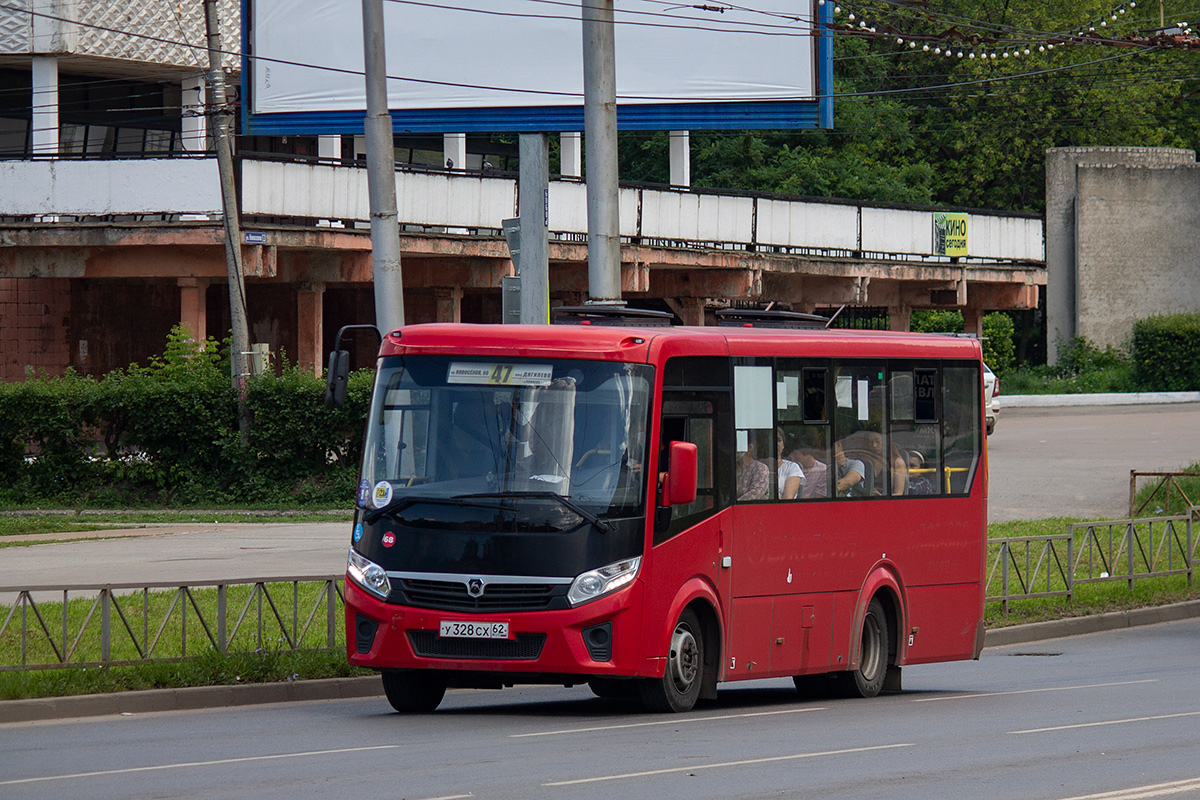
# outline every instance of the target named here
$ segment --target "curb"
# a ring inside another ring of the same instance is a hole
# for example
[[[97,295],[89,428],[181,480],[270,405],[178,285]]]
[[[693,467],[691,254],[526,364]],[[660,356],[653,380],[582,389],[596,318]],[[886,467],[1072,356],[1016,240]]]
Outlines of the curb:
[[[287,702],[381,697],[384,693],[378,676],[352,678],[320,679],[296,682],[184,688],[0,701],[0,724],[171,711],[210,709]],[[991,629],[985,632],[985,649],[1057,638],[1200,617],[1199,600],[1170,605]]]
[[[1144,405],[1200,402],[1200,392],[1145,392],[1139,393],[1060,394],[1056,395],[1002,395],[997,398],[1001,409],[1095,406]]]
[[[1177,604],[1041,622],[988,630],[985,634],[985,648],[1025,643],[1063,637],[1115,630],[1131,627],[1200,617],[1200,601],[1186,601]]]
[[[352,678],[316,679],[306,681],[150,690],[45,698],[0,701],[0,724],[18,722],[217,708],[255,705],[269,703],[359,698],[383,695],[382,685],[377,675]]]

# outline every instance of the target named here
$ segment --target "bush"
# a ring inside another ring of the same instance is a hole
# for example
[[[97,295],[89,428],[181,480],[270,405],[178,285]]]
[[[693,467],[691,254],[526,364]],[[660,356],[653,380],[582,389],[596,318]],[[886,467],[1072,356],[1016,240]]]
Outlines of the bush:
[[[1133,351],[1137,382],[1144,391],[1200,391],[1200,312],[1188,314],[1176,314],[1152,317],[1137,321],[1133,329]]]
[[[145,367],[134,365],[97,380],[70,372],[57,378],[33,377],[21,383],[0,384],[0,499],[13,504],[47,503],[125,506],[166,505],[224,505],[232,502],[300,505],[352,503],[373,374],[363,370],[350,377],[346,406],[332,411],[323,406],[324,381],[294,368],[250,379],[245,400],[254,421],[244,442],[238,429],[238,399],[216,341],[193,342],[179,329],[172,331],[165,353]]]
[[[983,359],[996,374],[1003,378],[1012,367],[1015,355],[1014,326],[1010,316],[999,312],[986,314],[982,319],[982,341]],[[964,329],[964,320],[961,312],[957,310],[917,310],[912,313],[910,320],[910,329],[915,332],[940,333],[962,333]]]

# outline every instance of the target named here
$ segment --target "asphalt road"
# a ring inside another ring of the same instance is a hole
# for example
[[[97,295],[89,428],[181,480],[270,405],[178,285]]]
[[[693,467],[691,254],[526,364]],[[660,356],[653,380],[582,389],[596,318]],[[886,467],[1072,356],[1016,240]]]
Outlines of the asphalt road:
[[[1007,408],[1002,410],[995,433],[988,438],[990,472],[989,493],[989,519],[993,522],[1066,516],[1088,519],[1122,518],[1128,514],[1130,471],[1175,471],[1200,460],[1200,403],[1156,405],[1053,408]]]
[[[403,717],[393,714],[382,697],[0,725],[0,798],[254,798],[273,800],[343,796],[406,798],[591,798],[607,795],[687,800],[781,797],[920,799],[1004,797],[1008,800],[1076,800],[1101,793],[1108,800],[1155,796],[1200,797],[1200,768],[1195,759],[1200,703],[1181,681],[1200,659],[1200,619],[986,650],[982,660],[904,668],[904,692],[865,701],[800,698],[786,679],[724,686],[717,701],[684,715],[651,715],[625,702],[596,700],[585,688],[521,687],[499,691],[451,691],[437,713]]]

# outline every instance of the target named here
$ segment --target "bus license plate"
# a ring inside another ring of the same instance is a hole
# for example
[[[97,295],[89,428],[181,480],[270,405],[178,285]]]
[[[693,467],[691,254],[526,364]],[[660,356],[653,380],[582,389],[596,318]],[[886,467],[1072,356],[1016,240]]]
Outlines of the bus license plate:
[[[439,637],[446,638],[509,639],[509,626],[507,622],[476,622],[450,621],[442,620],[439,625]]]

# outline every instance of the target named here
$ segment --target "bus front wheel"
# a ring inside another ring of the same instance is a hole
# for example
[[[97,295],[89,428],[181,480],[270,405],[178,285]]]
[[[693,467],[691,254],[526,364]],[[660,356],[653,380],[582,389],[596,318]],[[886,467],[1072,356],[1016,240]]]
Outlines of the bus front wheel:
[[[386,696],[390,704],[398,713],[419,713],[430,712],[436,709],[444,697],[447,688],[445,677],[439,673],[427,671],[404,671],[391,670],[382,672],[382,681]]]
[[[691,609],[685,609],[672,632],[665,671],[662,678],[644,680],[639,687],[642,701],[647,710],[657,712],[684,712],[693,708],[699,697],[703,677],[704,651],[703,631],[697,616]]]
[[[888,627],[886,615],[882,604],[878,598],[873,598],[864,613],[858,668],[850,671],[843,684],[848,696],[869,698],[878,695],[882,689],[887,670],[889,654]]]

